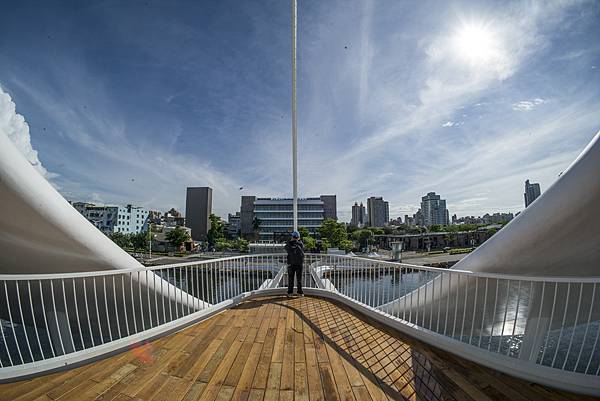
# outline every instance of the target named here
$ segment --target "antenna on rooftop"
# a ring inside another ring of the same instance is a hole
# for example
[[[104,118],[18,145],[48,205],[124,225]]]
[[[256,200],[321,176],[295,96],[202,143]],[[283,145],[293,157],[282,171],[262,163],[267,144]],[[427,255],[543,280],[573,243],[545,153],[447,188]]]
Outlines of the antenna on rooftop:
[[[293,227],[294,231],[298,231],[298,205],[297,182],[297,126],[296,83],[296,59],[297,25],[297,0],[291,0],[292,14],[292,94],[292,159],[293,181]]]

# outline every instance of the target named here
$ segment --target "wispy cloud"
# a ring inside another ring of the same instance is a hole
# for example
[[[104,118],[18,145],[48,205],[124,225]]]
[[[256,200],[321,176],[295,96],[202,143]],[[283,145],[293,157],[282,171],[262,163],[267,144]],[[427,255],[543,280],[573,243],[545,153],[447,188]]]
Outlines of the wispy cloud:
[[[546,100],[539,98],[534,98],[536,99],[529,100],[525,100],[514,103],[512,105],[513,110],[518,111],[530,111],[542,104],[546,103]]]
[[[595,41],[599,31],[598,16],[591,3],[582,1],[490,3],[485,7],[422,2],[410,8],[401,2],[352,1],[344,2],[301,2],[299,12],[299,180],[301,196],[337,193],[340,218],[349,219],[351,204],[373,195],[389,199],[392,216],[415,213],[420,197],[431,190],[441,194],[458,215],[519,209],[523,180],[529,177],[547,187],[598,129],[600,76],[592,66],[600,53]],[[208,12],[204,3],[138,7],[101,3],[80,9],[49,35],[41,29],[64,14],[57,4],[41,8],[29,32],[0,15],[0,35],[16,45],[3,48],[0,77],[29,123],[35,147],[47,169],[61,173],[55,180],[67,197],[115,203],[133,202],[160,209],[183,206],[186,185],[209,185],[215,189],[215,209],[222,216],[239,208],[239,195],[284,196],[291,195],[289,48],[289,6],[275,0],[264,7],[224,0]],[[468,35],[480,29],[489,37],[482,41]],[[13,19],[31,12],[15,7]],[[471,51],[472,44],[483,52],[483,59]],[[45,69],[32,68],[43,62]]]

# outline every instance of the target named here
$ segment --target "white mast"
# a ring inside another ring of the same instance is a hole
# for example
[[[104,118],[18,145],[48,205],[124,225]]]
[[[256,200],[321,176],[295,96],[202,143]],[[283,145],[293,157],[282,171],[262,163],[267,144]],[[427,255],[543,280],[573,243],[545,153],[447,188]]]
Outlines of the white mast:
[[[298,205],[297,182],[297,120],[296,89],[296,53],[297,31],[297,0],[291,0],[292,12],[292,158],[293,180],[293,227],[294,231],[298,231]]]

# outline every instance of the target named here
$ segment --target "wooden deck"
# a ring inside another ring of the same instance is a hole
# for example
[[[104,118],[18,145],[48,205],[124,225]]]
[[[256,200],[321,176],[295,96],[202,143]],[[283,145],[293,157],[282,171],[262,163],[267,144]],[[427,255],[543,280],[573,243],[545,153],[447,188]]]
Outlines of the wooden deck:
[[[448,354],[378,324],[344,306],[322,299],[310,297],[288,299],[284,297],[270,297],[250,301],[177,333],[87,366],[26,381],[0,385],[0,400],[211,400],[226,401],[230,400],[269,401],[358,400],[579,400],[592,399],[549,389],[512,378]]]

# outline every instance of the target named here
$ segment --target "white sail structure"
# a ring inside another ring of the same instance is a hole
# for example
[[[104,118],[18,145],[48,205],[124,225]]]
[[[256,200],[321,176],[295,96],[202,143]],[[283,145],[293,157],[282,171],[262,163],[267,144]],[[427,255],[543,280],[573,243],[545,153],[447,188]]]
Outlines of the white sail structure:
[[[509,274],[576,276],[600,276],[600,214],[598,210],[600,203],[600,131],[582,152],[550,187],[528,207],[491,238],[458,263],[453,268],[463,270]]]
[[[136,291],[137,299],[131,300],[132,310],[138,311],[142,302],[141,294],[157,294],[171,300],[166,305],[175,308],[187,307],[194,309],[202,309],[211,305],[190,295],[181,288],[167,281],[151,271],[143,270],[144,266],[115,244],[71,206],[27,160],[4,133],[0,132],[0,274],[6,275],[79,273],[112,270],[133,272],[125,279],[116,281],[110,276],[92,283],[73,280],[74,291],[67,291],[66,298],[71,297],[74,293],[83,294],[85,290],[101,293],[103,302],[94,306],[99,314],[108,311],[106,304],[122,304],[125,293],[130,294]],[[24,300],[31,294],[32,305],[43,301],[48,307],[48,294],[52,294],[54,290],[29,283],[29,287],[21,286],[18,291]],[[60,311],[67,306],[57,305],[58,312],[54,316],[61,328],[68,326],[67,314]],[[7,319],[11,316],[19,316],[16,304],[9,308],[0,308],[0,318]],[[34,318],[42,325],[43,315],[37,310]],[[154,313],[162,312],[162,306],[157,304]],[[31,309],[30,305],[24,304],[26,312]],[[146,322],[150,316],[139,317]],[[64,281],[56,284],[64,285]],[[67,280],[67,288],[71,281]],[[60,275],[55,276],[60,280]]]
[[[492,316],[490,308],[482,310],[481,305],[505,305],[503,313],[515,316],[515,323],[523,313],[530,317],[514,328],[510,327],[512,334],[524,335],[523,346],[527,350],[523,355],[538,356],[532,350],[538,349],[544,334],[570,320],[576,326],[576,316],[570,316],[569,311],[584,309],[581,315],[592,321],[600,319],[600,310],[589,305],[578,306],[582,299],[594,299],[594,285],[581,285],[571,288],[565,284],[544,286],[531,284],[525,288],[520,281],[556,276],[586,277],[591,278],[600,276],[600,215],[597,211],[597,206],[600,202],[600,131],[552,186],[514,219],[485,243],[445,273],[433,275],[430,281],[404,296],[380,306],[380,310],[396,315],[409,316],[417,314],[419,310],[438,310],[443,321],[448,313],[460,322],[466,319],[471,322],[471,326],[479,328],[475,333],[480,336],[494,333],[494,322],[502,321],[501,317]],[[468,271],[488,274],[486,279],[461,279],[451,271]],[[563,321],[549,318],[553,313],[564,317]],[[553,300],[558,298],[565,300],[557,306]],[[525,294],[527,298],[526,304],[518,300]],[[535,329],[535,336],[526,336]],[[502,328],[499,332],[503,335],[506,328]]]

